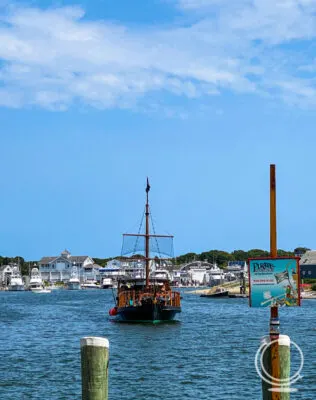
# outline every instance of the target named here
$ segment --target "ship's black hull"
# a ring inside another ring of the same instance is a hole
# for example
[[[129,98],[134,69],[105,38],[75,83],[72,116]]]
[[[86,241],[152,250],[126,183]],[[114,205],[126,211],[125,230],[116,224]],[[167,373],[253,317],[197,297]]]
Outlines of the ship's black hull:
[[[155,304],[144,304],[139,306],[135,306],[121,307],[117,309],[117,320],[121,322],[150,322],[154,323],[173,320],[177,313],[181,312],[181,307],[170,306]]]

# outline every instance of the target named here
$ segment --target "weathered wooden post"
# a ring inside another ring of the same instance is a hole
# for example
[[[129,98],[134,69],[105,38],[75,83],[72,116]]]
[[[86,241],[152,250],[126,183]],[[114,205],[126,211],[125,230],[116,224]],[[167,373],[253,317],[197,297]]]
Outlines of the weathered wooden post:
[[[276,207],[276,188],[275,165],[270,165],[270,257],[253,259],[249,259],[249,296],[250,306],[259,307],[270,306],[270,334],[262,339],[260,362],[261,368],[262,388],[263,400],[290,400],[290,346],[291,342],[289,337],[285,335],[280,335],[280,325],[278,311],[279,305],[296,306],[300,306],[299,263],[299,257],[277,257],[277,250]]]
[[[280,380],[276,382],[278,385],[280,392],[274,392],[270,389],[276,389],[276,384],[272,386],[272,381],[271,377],[273,377],[272,364],[272,354],[271,337],[267,336],[263,337],[261,342],[262,346],[262,350],[261,354],[262,360],[262,388],[263,400],[273,400],[272,394],[277,394],[280,400],[286,400],[290,399],[290,347],[291,342],[289,336],[285,335],[279,335],[279,338],[277,339],[279,360],[279,378]]]
[[[109,343],[108,339],[100,337],[85,337],[80,339],[81,355],[81,365],[82,387],[82,400],[108,400],[108,375],[109,353]]]

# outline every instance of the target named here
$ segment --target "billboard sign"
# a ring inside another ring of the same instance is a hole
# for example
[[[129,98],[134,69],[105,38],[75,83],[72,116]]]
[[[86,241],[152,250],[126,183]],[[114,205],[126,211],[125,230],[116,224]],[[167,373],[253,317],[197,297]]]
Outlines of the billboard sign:
[[[289,306],[300,306],[300,282],[299,257],[294,257],[292,258],[265,258],[249,259],[249,301],[251,307],[256,307]]]

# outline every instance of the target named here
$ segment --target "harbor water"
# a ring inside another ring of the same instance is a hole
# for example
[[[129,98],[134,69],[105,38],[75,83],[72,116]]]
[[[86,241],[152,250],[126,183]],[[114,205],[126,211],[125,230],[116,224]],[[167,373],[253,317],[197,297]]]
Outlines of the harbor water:
[[[109,400],[193,399],[197,400],[218,399],[245,400],[243,399],[261,400],[261,383],[254,366],[254,359],[262,336],[269,331],[269,309],[249,309],[247,299],[209,299],[190,294],[183,290],[182,312],[178,317],[179,322],[152,325],[148,324],[120,324],[109,321],[108,309],[113,306],[112,290],[84,290],[78,291],[56,290],[49,294],[36,294],[29,292],[0,292],[0,400],[44,399],[55,400],[81,400],[80,338],[86,336],[104,336],[110,340],[110,361]],[[303,378],[293,386],[299,390],[291,395],[291,399],[316,400],[316,300],[304,300],[301,308],[280,308],[281,333],[289,335],[301,348],[305,357],[305,364],[302,372]],[[297,370],[300,361],[299,354],[293,350],[292,374]]]

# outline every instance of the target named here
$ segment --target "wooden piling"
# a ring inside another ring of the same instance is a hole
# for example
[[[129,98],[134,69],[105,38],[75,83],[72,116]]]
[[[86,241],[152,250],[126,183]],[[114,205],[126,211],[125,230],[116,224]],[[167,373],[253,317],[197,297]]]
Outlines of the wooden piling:
[[[277,234],[276,201],[276,178],[275,165],[271,163],[270,168],[270,253],[271,257],[277,258]],[[270,323],[270,338],[272,342],[270,347],[271,351],[271,355],[270,359],[271,363],[271,375],[276,379],[273,382],[273,388],[276,390],[278,389],[278,380],[280,377],[280,368],[279,355],[278,342],[279,332],[271,332],[271,322],[276,319],[278,319],[278,307],[271,306]],[[271,400],[281,400],[279,393],[276,391],[274,392],[272,392]]]
[[[272,369],[272,351],[271,340],[270,336],[266,336],[262,338],[262,367],[263,365],[262,374],[263,378],[267,379],[270,383],[267,382],[263,379],[262,382],[262,388],[263,400],[273,400],[274,395],[277,394],[280,400],[290,400],[290,391],[289,393],[290,385],[290,340],[289,336],[285,335],[280,335],[278,339],[278,350],[280,370],[280,382],[277,382],[277,385],[272,384],[271,376],[273,376]],[[271,390],[277,386],[279,391],[280,392],[274,392]],[[266,375],[269,374],[270,376]]]
[[[82,400],[108,400],[108,375],[109,353],[109,343],[108,339],[100,337],[85,337],[80,339],[81,355],[81,364],[82,386]]]

